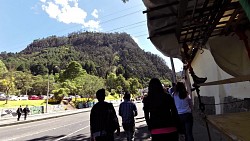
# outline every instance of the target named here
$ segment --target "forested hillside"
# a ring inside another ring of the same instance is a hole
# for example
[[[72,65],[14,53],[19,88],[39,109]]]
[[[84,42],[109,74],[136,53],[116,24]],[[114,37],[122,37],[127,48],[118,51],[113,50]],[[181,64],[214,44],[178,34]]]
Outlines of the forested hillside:
[[[0,54],[0,58],[5,64],[8,69],[20,71],[30,71],[34,75],[42,75],[46,74],[49,68],[50,73],[64,70],[71,61],[78,61],[87,72],[89,74],[105,78],[112,72],[117,75],[122,74],[125,78],[136,77],[140,80],[145,80],[154,77],[158,77],[162,79],[169,79],[171,72],[163,59],[154,54],[143,51],[129,35],[125,33],[104,33],[82,32],[74,32],[67,36],[61,37],[52,36],[50,37],[35,40],[22,51],[18,53],[9,53],[3,52]]]

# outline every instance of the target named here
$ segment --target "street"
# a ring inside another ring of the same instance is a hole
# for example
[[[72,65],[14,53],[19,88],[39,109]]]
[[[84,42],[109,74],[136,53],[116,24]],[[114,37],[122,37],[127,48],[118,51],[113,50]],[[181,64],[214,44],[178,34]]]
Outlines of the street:
[[[56,118],[39,121],[22,124],[15,125],[6,127],[1,127],[0,130],[1,135],[0,137],[0,141],[56,141],[60,141],[85,140],[89,140],[90,134],[89,122],[89,118],[90,112],[86,112],[82,113]],[[139,133],[140,139],[138,137],[138,140],[147,140],[148,136],[147,131],[145,125],[145,120],[143,116],[142,105],[142,103],[137,103],[138,115],[136,118],[136,131],[141,130],[145,130],[145,134]],[[121,134],[119,137],[115,137],[116,140],[125,140],[125,135],[124,135],[122,127],[121,128]],[[118,116],[120,125],[121,127],[121,120],[120,116]],[[115,108],[118,115],[118,107],[116,106]]]

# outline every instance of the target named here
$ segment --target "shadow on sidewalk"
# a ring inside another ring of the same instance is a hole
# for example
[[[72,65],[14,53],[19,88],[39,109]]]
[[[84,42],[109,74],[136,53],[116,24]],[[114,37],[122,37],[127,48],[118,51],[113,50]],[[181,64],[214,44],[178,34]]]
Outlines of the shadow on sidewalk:
[[[138,127],[136,127],[135,136],[135,141],[150,141],[150,134],[149,134],[147,126],[143,125],[142,125]],[[121,132],[120,136],[115,136],[115,141],[127,141],[126,138],[125,132]]]

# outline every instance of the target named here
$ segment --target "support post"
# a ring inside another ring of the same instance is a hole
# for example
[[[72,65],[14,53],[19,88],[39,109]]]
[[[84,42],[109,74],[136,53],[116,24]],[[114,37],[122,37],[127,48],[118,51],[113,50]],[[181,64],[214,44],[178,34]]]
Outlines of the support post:
[[[49,90],[49,83],[50,85],[49,78],[49,68],[48,71],[48,82],[47,86],[48,84],[47,89],[46,103],[46,113],[48,113],[48,104]]]
[[[172,74],[173,80],[171,80],[175,83],[177,83],[176,79],[176,75],[175,70],[173,59],[171,56],[170,58],[172,70]]]

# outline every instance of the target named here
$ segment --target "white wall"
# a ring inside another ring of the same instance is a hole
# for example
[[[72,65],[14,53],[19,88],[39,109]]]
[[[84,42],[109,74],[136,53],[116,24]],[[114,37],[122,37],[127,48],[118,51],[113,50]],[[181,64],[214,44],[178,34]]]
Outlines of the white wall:
[[[198,77],[206,77],[208,78],[206,82],[221,80],[233,77],[222,70],[215,62],[209,50],[205,49],[203,49],[203,51],[199,50],[196,55],[192,63],[192,66],[195,73]],[[250,81],[245,81],[247,82],[242,82],[227,84],[220,85],[204,86],[200,87],[200,95],[203,96],[214,96],[215,100],[215,103],[220,103],[224,102],[224,97],[231,96],[241,99],[248,98],[250,98]],[[223,105],[216,105],[216,114],[220,114],[223,113]],[[191,75],[190,78],[191,84],[193,83]],[[194,93],[193,91],[193,95],[196,95],[195,91]]]

